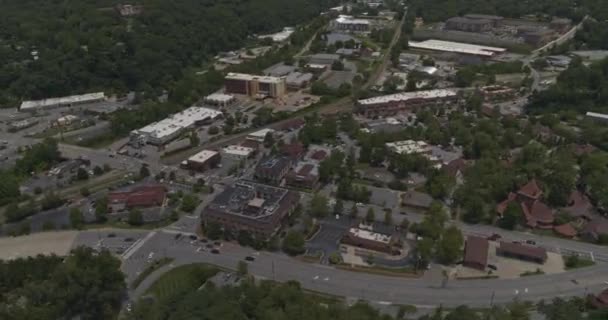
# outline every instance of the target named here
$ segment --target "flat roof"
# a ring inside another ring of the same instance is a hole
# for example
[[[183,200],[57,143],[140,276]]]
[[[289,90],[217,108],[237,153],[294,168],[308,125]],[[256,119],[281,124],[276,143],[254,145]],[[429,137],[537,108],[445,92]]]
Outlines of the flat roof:
[[[370,24],[369,20],[363,19],[356,19],[351,16],[345,15],[340,15],[339,17],[335,19],[335,21],[341,24],[363,24],[368,25]]]
[[[222,114],[222,112],[214,109],[199,107],[191,107],[178,113],[172,115],[160,121],[148,125],[140,129],[132,131],[136,134],[147,134],[153,137],[160,138],[173,134],[177,131],[182,130],[191,126],[197,122],[209,119],[213,119]]]
[[[501,241],[499,244],[499,250],[505,253],[540,259],[545,260],[547,257],[547,252],[544,248],[521,244],[517,243],[507,242]]]
[[[608,120],[608,114],[604,114],[592,112],[588,112],[587,111],[586,116],[595,118],[599,118],[604,120]]]
[[[273,133],[274,131],[275,130],[268,128],[266,128],[249,134],[248,137],[263,138],[265,138],[268,133]]]
[[[392,149],[396,152],[402,154],[422,153],[423,152],[429,151],[429,146],[425,141],[403,140],[405,141],[400,141],[385,143],[386,147]]]
[[[20,110],[25,110],[35,108],[41,108],[51,106],[68,104],[75,103],[81,103],[85,102],[105,99],[105,95],[104,92],[97,92],[95,93],[89,93],[80,95],[76,95],[38,100],[23,101],[20,106]]]
[[[391,236],[379,233],[378,233],[368,230],[357,228],[350,228],[349,231],[350,234],[355,237],[367,240],[378,242],[385,244],[389,244]]]
[[[283,78],[279,77],[267,76],[263,76],[247,74],[239,73],[233,73],[231,72],[226,75],[225,79],[232,80],[251,81],[256,80],[260,82],[271,83],[279,83],[283,81]]]
[[[468,262],[477,263],[483,265],[487,265],[489,244],[488,240],[484,238],[476,236],[468,236],[465,245],[464,262]]]
[[[228,94],[218,93],[214,93],[205,97],[205,100],[209,101],[220,102],[228,102],[235,98],[233,97],[235,96]]]
[[[275,42],[281,42],[287,40],[295,31],[296,30],[292,27],[286,27],[281,31],[273,34],[263,35],[258,36],[259,39],[266,38],[271,38]]]
[[[207,209],[217,210],[227,214],[237,215],[251,219],[260,219],[272,215],[287,204],[285,201],[290,191],[286,189],[261,184],[249,181],[239,180],[225,189],[219,194],[208,204]],[[258,209],[251,210],[253,207]]]
[[[409,48],[441,51],[459,53],[469,54],[489,57],[493,56],[497,53],[501,53],[506,51],[506,48],[483,46],[464,43],[431,39],[429,40],[417,42],[413,41],[409,41]]]
[[[192,156],[187,161],[192,162],[203,163],[207,161],[211,158],[219,154],[218,153],[217,151],[209,150],[202,150],[202,151]]]
[[[406,92],[382,96],[359,100],[358,103],[361,105],[366,105],[384,103],[402,101],[406,101],[412,99],[427,99],[449,97],[457,96],[459,91],[460,90],[454,89],[437,89],[435,90],[418,91],[410,92]]]
[[[248,156],[255,151],[253,150],[255,149],[251,148],[237,145],[231,145],[222,149],[222,152],[233,155]]]

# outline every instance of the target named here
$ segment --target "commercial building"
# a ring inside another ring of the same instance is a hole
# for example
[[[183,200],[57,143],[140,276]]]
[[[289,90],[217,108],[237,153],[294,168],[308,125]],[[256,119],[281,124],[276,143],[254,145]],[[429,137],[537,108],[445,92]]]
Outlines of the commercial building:
[[[62,107],[71,107],[79,105],[87,104],[105,101],[106,98],[104,92],[98,92],[96,93],[92,93],[77,95],[55,98],[50,98],[41,100],[23,101],[19,107],[19,111],[33,111],[41,109],[57,108]]]
[[[388,149],[393,152],[400,154],[429,154],[431,151],[430,146],[424,141],[405,140],[403,141],[390,142],[385,144]]]
[[[270,97],[275,98],[284,96],[286,88],[285,78],[281,77],[261,76],[238,73],[229,73],[225,78],[225,84],[226,92],[236,94],[241,94],[256,97]]]
[[[69,126],[79,120],[79,116],[69,114],[61,117],[60,117],[52,123],[52,126],[60,127],[64,127]]]
[[[127,17],[139,15],[142,12],[144,7],[141,5],[122,4],[118,4],[117,6],[116,4],[116,9],[122,17]]]
[[[463,265],[470,268],[477,269],[482,271],[486,268],[488,260],[488,256],[489,244],[488,239],[476,236],[468,236],[466,240],[465,246],[464,253]]]
[[[494,101],[504,100],[513,98],[517,92],[513,88],[497,85],[492,85],[490,86],[485,86],[478,89],[480,93],[484,99],[484,100],[489,102]]]
[[[204,224],[217,223],[225,230],[235,233],[242,231],[247,231],[257,238],[268,238],[279,231],[282,223],[293,211],[299,201],[299,194],[282,188],[264,185],[248,181],[241,180],[226,188],[207,205],[201,214],[201,218]]]
[[[297,141],[291,143],[285,144],[280,147],[280,153],[285,156],[288,157],[294,161],[297,161],[303,157],[306,152],[306,147],[301,142]]]
[[[339,55],[335,54],[319,53],[320,54],[315,54],[309,57],[309,64],[316,65],[323,65],[328,66],[332,65],[335,61],[339,61],[341,59]]]
[[[542,264],[547,261],[547,251],[543,248],[527,245],[517,243],[507,242],[501,241],[496,249],[496,254],[500,256],[522,260],[535,263]]]
[[[465,17],[454,17],[447,20],[446,19],[445,28],[449,30],[454,30],[470,32],[486,32],[491,30],[494,26],[494,22],[490,20],[486,19],[473,19]]]
[[[404,111],[410,111],[414,112],[423,107],[435,104],[446,104],[456,102],[460,98],[459,90],[453,89],[439,89],[435,90],[408,92],[400,93],[358,100],[355,111],[368,117],[387,116],[393,116]]]
[[[187,168],[198,171],[205,171],[217,166],[221,162],[221,157],[219,152],[211,150],[202,150],[202,151],[194,155],[189,158],[183,163]]]
[[[261,35],[257,37],[260,39],[269,38],[274,42],[283,42],[287,40],[295,31],[295,28],[291,27],[286,27],[281,31],[274,34],[265,35]]]
[[[492,27],[497,27],[501,25],[504,18],[501,16],[492,15],[478,14],[467,14],[463,16],[468,19],[479,20],[484,20],[491,21],[492,25]]]
[[[137,130],[130,132],[130,139],[140,141],[155,145],[162,145],[176,138],[186,130],[205,124],[212,122],[214,120],[223,116],[222,112],[217,110],[201,107],[191,107],[183,111],[170,116],[158,122],[155,122]]]
[[[402,206],[415,210],[425,211],[429,209],[433,201],[433,197],[428,194],[412,190],[402,193],[401,200]]]
[[[249,158],[255,154],[255,149],[248,147],[236,145],[231,145],[222,149],[222,155],[226,158],[237,160],[244,160]]]
[[[353,227],[340,239],[340,244],[356,247],[359,255],[364,255],[368,253],[378,252],[390,255],[399,255],[401,252],[397,246],[398,238],[395,234],[387,234],[375,232],[372,226],[361,224],[357,227]]]
[[[518,35],[523,39],[525,43],[535,46],[540,46],[545,44],[551,41],[555,36],[555,32],[551,30],[547,29],[542,29],[531,27],[533,28],[527,27],[523,27],[518,30]]]
[[[331,22],[331,27],[336,30],[348,31],[355,32],[364,32],[370,30],[370,21],[363,19],[356,19],[351,16],[345,15],[341,15]]]
[[[247,135],[246,139],[256,141],[262,143],[265,139],[268,134],[274,134],[275,130],[268,128],[264,129],[262,129],[258,131],[251,133]]]
[[[271,156],[262,159],[256,167],[254,175],[256,179],[261,182],[270,184],[275,185],[280,185],[287,174],[291,166],[292,162],[289,158],[280,156],[278,157]]]
[[[136,208],[142,208],[162,206],[165,200],[167,191],[165,187],[161,185],[149,185],[147,186],[142,186],[134,188],[132,190],[124,192],[112,192],[108,194],[107,201],[108,211],[114,213]]]
[[[497,205],[496,210],[501,217],[510,203],[516,203],[520,205],[526,221],[526,225],[532,228],[553,229],[554,215],[551,209],[541,201],[541,198],[543,193],[536,181],[533,179],[523,186],[515,193],[511,192],[505,200]]]
[[[289,74],[286,78],[286,84],[288,89],[294,90],[298,90],[307,87],[311,82],[313,78],[313,73],[308,73],[294,72]]]
[[[418,42],[414,41],[409,41],[409,47],[412,49],[447,52],[464,54],[490,58],[498,54],[506,52],[505,48],[476,45],[464,43],[431,39],[431,40],[422,41]]]
[[[608,114],[604,114],[592,112],[587,112],[586,115],[586,117],[596,120],[604,122],[608,122]]]
[[[319,175],[318,168],[317,164],[310,162],[306,162],[302,161],[297,164],[295,168],[288,173],[286,177],[286,184],[293,187],[300,188],[313,189],[313,190],[317,188],[319,180]]]
[[[214,93],[204,98],[204,103],[213,106],[220,108],[224,108],[233,105],[237,102],[237,100],[233,95],[218,93]]]

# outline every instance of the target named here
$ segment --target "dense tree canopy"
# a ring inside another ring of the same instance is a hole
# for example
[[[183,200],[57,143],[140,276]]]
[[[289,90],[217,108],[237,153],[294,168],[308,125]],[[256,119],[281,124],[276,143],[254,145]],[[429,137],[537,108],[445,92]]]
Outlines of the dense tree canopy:
[[[248,35],[275,32],[284,27],[304,23],[332,4],[330,0],[292,0],[287,7],[282,0],[210,1],[179,0],[175,1],[146,0],[137,2],[145,7],[141,15],[123,19],[113,7],[122,1],[113,0],[93,1],[42,1],[38,0],[20,1],[9,0],[2,3],[3,18],[0,22],[0,83],[0,105],[15,105],[22,97],[35,99],[101,90],[123,93],[130,90],[149,91],[167,88],[181,78],[185,68],[201,68],[219,51],[240,48]]]
[[[20,259],[0,262],[0,319],[70,319],[78,317],[82,319],[111,319],[116,317],[126,288],[124,281],[124,276],[120,270],[120,261],[114,257],[107,251],[96,253],[92,248],[76,248],[66,259],[55,256],[38,256],[34,258]]]

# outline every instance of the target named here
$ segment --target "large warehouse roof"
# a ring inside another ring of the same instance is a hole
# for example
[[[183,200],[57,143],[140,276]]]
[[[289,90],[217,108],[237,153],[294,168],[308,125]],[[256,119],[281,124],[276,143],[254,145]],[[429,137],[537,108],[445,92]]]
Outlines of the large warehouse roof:
[[[432,90],[410,92],[406,92],[382,96],[359,100],[358,103],[361,105],[370,105],[382,103],[394,102],[401,101],[405,101],[413,99],[430,99],[437,98],[452,97],[458,95],[458,90],[454,89],[438,89]]]
[[[432,40],[420,41],[422,42],[409,41],[409,47],[415,49],[419,49],[439,51],[449,52],[460,53],[483,56],[489,57],[493,56],[497,53],[501,53],[507,50],[504,48],[494,47],[475,45],[471,44],[447,41],[438,40],[430,39]]]
[[[20,110],[25,110],[29,109],[42,108],[54,106],[67,105],[76,103],[80,103],[91,102],[105,99],[105,94],[102,92],[97,92],[95,93],[91,93],[55,98],[50,98],[41,100],[23,101],[20,107]]]
[[[138,133],[146,133],[153,137],[160,138],[171,135],[176,132],[192,126],[197,122],[215,118],[222,114],[220,111],[208,108],[198,107],[191,107],[183,111],[170,116],[160,121],[148,125],[136,131]]]

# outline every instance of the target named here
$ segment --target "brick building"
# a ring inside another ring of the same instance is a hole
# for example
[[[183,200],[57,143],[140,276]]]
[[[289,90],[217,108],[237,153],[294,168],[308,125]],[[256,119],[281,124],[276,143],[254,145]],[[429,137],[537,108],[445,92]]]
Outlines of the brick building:
[[[167,191],[165,187],[161,185],[149,185],[147,186],[142,186],[136,187],[129,191],[119,192],[112,192],[108,194],[107,201],[108,211],[114,213],[136,208],[144,208],[162,206],[165,200]]]

